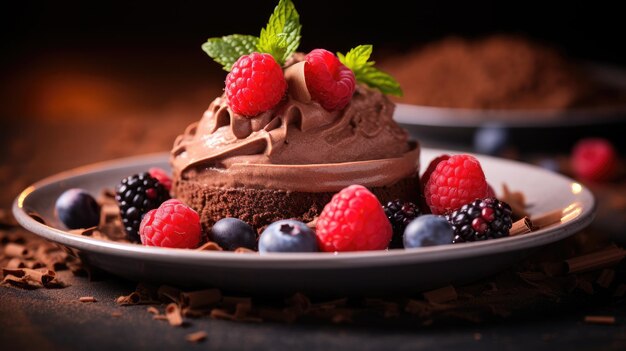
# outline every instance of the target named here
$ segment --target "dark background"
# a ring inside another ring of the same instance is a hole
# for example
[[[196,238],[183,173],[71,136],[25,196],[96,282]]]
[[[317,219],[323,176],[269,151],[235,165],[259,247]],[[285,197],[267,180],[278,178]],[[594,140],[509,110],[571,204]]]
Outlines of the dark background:
[[[296,1],[303,26],[302,49],[307,50],[322,46],[332,50],[344,50],[362,43],[372,43],[382,49],[402,50],[449,35],[474,36],[497,32],[521,33],[559,46],[574,57],[622,64],[626,58],[623,42],[623,15],[612,5],[588,1],[553,2],[501,1],[421,1],[417,2],[391,1],[378,2],[380,6],[370,6],[361,1],[318,1]],[[190,65],[199,66],[210,61],[199,51],[200,44],[208,37],[234,33],[257,34],[276,4],[275,0],[254,1],[129,1],[97,2],[75,1],[13,2],[0,10],[2,33],[2,53],[3,69],[10,70],[34,58],[61,52],[94,52],[116,54],[134,54],[141,52],[162,65],[160,69],[172,69],[164,58],[174,54],[186,57]]]

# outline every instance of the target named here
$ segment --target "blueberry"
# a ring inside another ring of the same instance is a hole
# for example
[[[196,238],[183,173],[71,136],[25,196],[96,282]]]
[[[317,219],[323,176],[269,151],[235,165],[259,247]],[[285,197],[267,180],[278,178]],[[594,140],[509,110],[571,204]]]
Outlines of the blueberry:
[[[257,243],[257,235],[255,230],[250,225],[243,221],[236,218],[223,218],[214,224],[209,234],[209,239],[221,246],[224,250],[233,251],[240,247],[248,248],[255,251]]]
[[[474,150],[479,153],[491,155],[498,155],[503,151],[509,142],[510,135],[509,134],[509,130],[505,127],[496,123],[492,123],[490,124],[486,124],[480,127],[474,134]]]
[[[405,248],[412,248],[438,245],[451,244],[454,236],[453,228],[445,218],[441,216],[431,215],[424,215],[417,218],[410,223],[405,230],[403,239]]]
[[[55,210],[58,217],[68,229],[88,228],[99,225],[100,213],[100,207],[94,198],[83,189],[71,188],[60,195],[55,204]]]
[[[262,233],[259,240],[259,251],[261,254],[271,252],[317,252],[318,250],[316,237],[313,231],[303,223],[295,220],[280,220],[269,225]]]

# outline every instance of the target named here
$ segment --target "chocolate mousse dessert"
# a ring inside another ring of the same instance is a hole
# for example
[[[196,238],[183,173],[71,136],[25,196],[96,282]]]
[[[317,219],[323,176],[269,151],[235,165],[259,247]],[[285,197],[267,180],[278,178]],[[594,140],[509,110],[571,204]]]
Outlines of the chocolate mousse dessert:
[[[226,81],[225,93],[212,102],[200,121],[191,125],[176,140],[170,155],[173,172],[173,195],[199,212],[203,228],[209,228],[221,218],[234,217],[245,221],[258,230],[277,220],[290,218],[306,222],[314,220],[335,193],[353,184],[359,184],[371,190],[382,203],[396,199],[413,200],[419,196],[419,144],[408,140],[408,134],[393,121],[394,105],[385,94],[397,94],[401,91],[393,78],[376,69],[369,60],[373,47],[364,44],[342,56],[318,48],[305,55],[296,52],[300,37],[299,17],[291,7],[281,29],[292,28],[284,37],[291,42],[273,45],[267,37],[278,20],[273,16],[259,37],[235,35],[209,39],[202,48],[229,72]],[[292,3],[281,1],[276,11]],[[239,55],[227,57],[234,51]]]

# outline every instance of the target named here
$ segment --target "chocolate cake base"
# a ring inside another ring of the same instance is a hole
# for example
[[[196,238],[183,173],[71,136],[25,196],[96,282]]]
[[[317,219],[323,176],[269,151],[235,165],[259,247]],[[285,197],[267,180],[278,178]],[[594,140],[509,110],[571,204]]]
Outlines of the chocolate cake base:
[[[211,228],[216,221],[222,218],[231,217],[238,218],[252,225],[259,232],[273,222],[283,219],[295,219],[305,222],[311,221],[318,216],[335,193],[331,192],[302,192],[268,189],[238,188],[210,188],[191,180],[176,179],[172,188],[176,197],[190,206],[200,214],[202,226],[205,231]],[[416,202],[419,195],[419,177],[409,177],[389,186],[370,188],[382,204],[395,199],[399,199]]]

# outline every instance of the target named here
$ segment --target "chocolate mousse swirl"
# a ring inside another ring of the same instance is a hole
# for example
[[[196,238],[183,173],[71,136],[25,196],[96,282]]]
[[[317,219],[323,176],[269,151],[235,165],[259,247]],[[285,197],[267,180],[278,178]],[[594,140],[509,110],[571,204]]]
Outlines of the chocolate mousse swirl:
[[[184,179],[193,179],[209,186],[222,187],[241,187],[268,188],[312,192],[336,191],[351,184],[361,184],[367,186],[381,186],[390,185],[403,178],[416,174],[418,168],[419,150],[418,145],[408,142],[408,134],[392,120],[394,105],[381,93],[362,85],[358,86],[351,101],[343,110],[328,112],[315,101],[303,102],[296,92],[307,88],[302,81],[295,87],[290,81],[290,93],[273,109],[252,118],[237,115],[228,107],[225,96],[219,97],[212,102],[200,121],[189,126],[185,132],[176,139],[172,152],[171,161],[175,173]]]

